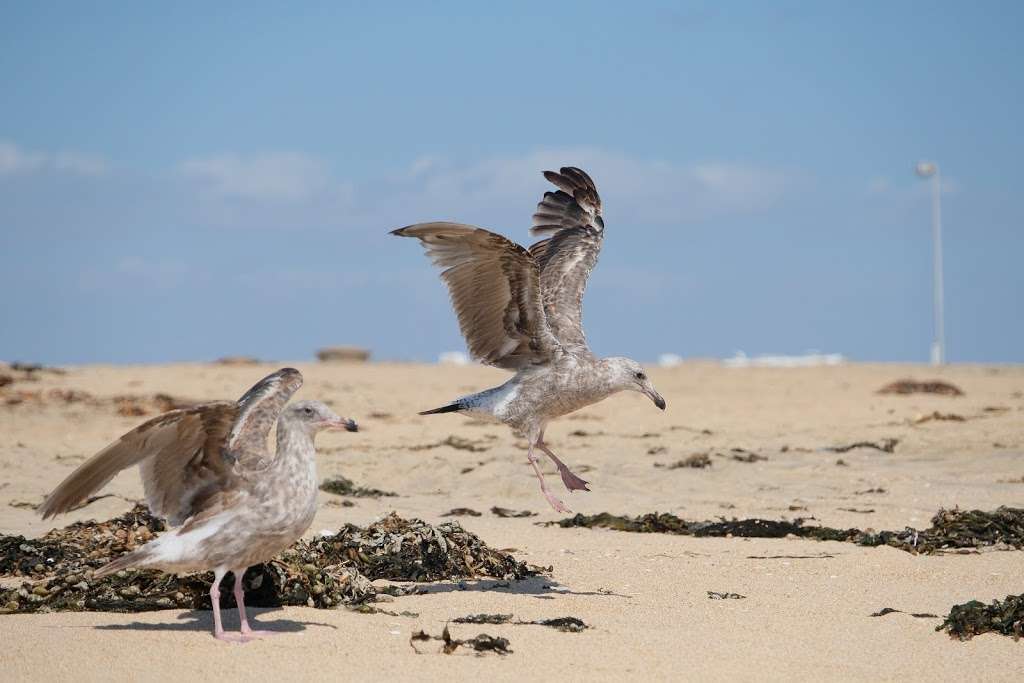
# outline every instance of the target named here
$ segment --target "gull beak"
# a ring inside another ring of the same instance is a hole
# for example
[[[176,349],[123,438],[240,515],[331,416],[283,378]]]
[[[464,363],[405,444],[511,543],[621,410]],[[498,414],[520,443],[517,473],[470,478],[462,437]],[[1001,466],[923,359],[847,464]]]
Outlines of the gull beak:
[[[644,387],[643,392],[646,395],[652,400],[656,407],[663,411],[666,409],[667,404],[663,397],[651,387]]]
[[[349,432],[358,432],[358,424],[353,420],[339,417],[329,423],[330,428],[335,429],[344,429]]]

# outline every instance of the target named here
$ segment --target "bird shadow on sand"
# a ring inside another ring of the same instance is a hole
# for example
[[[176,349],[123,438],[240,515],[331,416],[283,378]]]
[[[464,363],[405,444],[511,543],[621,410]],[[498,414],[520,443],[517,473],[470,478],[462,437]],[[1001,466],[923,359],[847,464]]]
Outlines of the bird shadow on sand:
[[[162,631],[201,631],[212,632],[213,628],[212,612],[204,610],[189,610],[178,615],[178,622],[159,622],[155,623],[135,622],[120,624],[107,624],[95,626],[99,630]],[[298,633],[306,630],[308,626],[321,626],[336,629],[335,625],[318,622],[302,622],[286,619],[264,620],[260,618],[279,609],[273,608],[254,608],[246,606],[251,628],[278,633]],[[237,629],[238,621],[236,609],[222,610],[225,630]]]
[[[541,599],[554,599],[556,595],[601,596],[627,598],[631,596],[605,591],[574,591],[551,579],[541,576],[537,576],[516,581],[498,580],[489,579],[487,580],[439,582],[421,585],[419,589],[419,595],[438,594],[457,592],[498,592],[521,595],[528,595]]]

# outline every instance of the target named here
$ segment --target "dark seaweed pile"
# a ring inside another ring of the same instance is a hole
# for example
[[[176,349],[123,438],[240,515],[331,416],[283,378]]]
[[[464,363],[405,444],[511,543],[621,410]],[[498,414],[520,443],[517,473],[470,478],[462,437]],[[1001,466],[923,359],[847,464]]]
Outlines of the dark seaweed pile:
[[[359,486],[344,476],[339,475],[330,479],[324,480],[318,488],[322,491],[336,495],[358,497],[397,497],[397,493]]]
[[[842,529],[820,526],[805,526],[802,518],[793,521],[754,519],[691,522],[667,513],[651,513],[637,517],[620,516],[604,513],[590,516],[579,514],[571,518],[549,523],[564,527],[600,527],[639,533],[664,533],[702,537],[736,537],[781,538],[790,535],[803,538],[849,542],[867,546],[887,545],[916,554],[927,554],[945,550],[1004,545],[1019,549],[1024,548],[1024,509],[1001,507],[992,512],[976,510],[942,509],[932,519],[932,526],[921,531],[908,527],[901,531],[870,532],[854,528]]]
[[[953,639],[968,640],[975,636],[988,632],[993,632],[1011,636],[1016,640],[1024,635],[1024,594],[1015,596],[1010,594],[1003,600],[994,600],[989,606],[977,600],[953,606],[942,624],[936,627],[936,631],[945,629]]]
[[[297,605],[324,608],[375,601],[378,590],[370,582],[373,578],[418,582],[484,576],[514,580],[537,574],[538,570],[492,548],[454,521],[432,526],[418,519],[408,520],[392,515],[365,529],[348,524],[335,535],[299,542],[269,562],[250,568],[244,578],[249,604],[266,607]],[[33,579],[17,588],[0,589],[0,612],[69,611],[100,611],[135,612],[174,608],[208,609],[212,572],[177,577],[154,570],[126,570],[98,580],[93,577],[94,569],[147,541],[164,526],[139,505],[127,514],[104,522],[85,522],[54,530],[39,539],[0,535],[0,576],[20,576]],[[222,589],[222,607],[234,606],[229,582]]]

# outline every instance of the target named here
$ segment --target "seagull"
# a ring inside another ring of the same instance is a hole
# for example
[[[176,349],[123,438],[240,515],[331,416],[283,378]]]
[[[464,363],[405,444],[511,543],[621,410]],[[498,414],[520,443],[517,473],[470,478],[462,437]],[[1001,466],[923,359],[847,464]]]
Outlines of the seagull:
[[[303,400],[285,408],[290,398],[303,385],[300,371],[286,367],[263,378],[236,402],[216,401],[163,413],[120,437],[72,472],[45,500],[39,511],[45,519],[69,510],[108,483],[121,470],[139,464],[147,505],[154,515],[165,518],[174,529],[100,568],[94,575],[99,578],[130,567],[155,568],[177,573],[214,570],[214,580],[210,589],[216,639],[241,643],[272,633],[250,629],[245,613],[242,578],[247,567],[268,560],[287,548],[309,528],[316,511],[317,486],[314,437],[320,430],[341,428],[357,432],[356,422],[338,416],[323,403]],[[224,633],[219,606],[219,584],[229,570],[235,575],[234,592],[240,619],[240,633]],[[269,432],[276,422],[277,449],[274,455],[267,450]]]
[[[496,233],[475,226],[449,222],[422,223],[394,230],[391,234],[419,239],[432,262],[441,268],[464,337],[474,358],[486,364],[516,372],[513,377],[502,385],[458,399],[442,407],[424,411],[421,415],[455,412],[504,422],[528,441],[528,459],[540,483],[541,492],[557,512],[571,511],[548,490],[534,450],[540,450],[554,462],[568,491],[589,490],[587,482],[572,472],[552,451],[544,440],[545,429],[551,420],[600,401],[619,391],[630,390],[646,394],[661,411],[667,406],[638,362],[624,357],[597,358],[589,348],[582,327],[582,299],[589,274],[596,263],[605,235],[600,198],[591,176],[578,168],[565,166],[560,172],[546,171],[543,176],[559,189],[545,193],[533,216],[531,234],[545,237],[527,249]]]

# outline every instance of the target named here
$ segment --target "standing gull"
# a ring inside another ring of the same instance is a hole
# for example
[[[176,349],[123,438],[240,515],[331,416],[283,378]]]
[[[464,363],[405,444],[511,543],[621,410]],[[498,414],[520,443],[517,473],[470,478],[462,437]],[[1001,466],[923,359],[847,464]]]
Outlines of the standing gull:
[[[286,367],[262,379],[236,402],[213,402],[167,412],[135,428],[82,464],[49,495],[39,510],[44,519],[68,511],[109,482],[121,470],[139,464],[148,508],[177,528],[100,568],[94,576],[100,577],[131,567],[159,568],[169,572],[215,571],[210,591],[216,638],[240,643],[269,633],[251,630],[245,614],[242,578],[247,567],[268,560],[291,545],[311,525],[316,509],[315,435],[323,429],[340,428],[356,432],[356,423],[338,416],[322,402],[303,401],[284,408],[291,397],[303,384],[300,371]],[[219,584],[229,570],[235,575],[234,592],[242,628],[238,634],[223,632],[219,603]],[[277,450],[273,455],[267,449],[269,433],[276,420]]]
[[[662,411],[667,405],[638,363],[623,357],[598,358],[589,350],[582,327],[582,299],[589,274],[598,259],[604,233],[600,199],[593,180],[579,168],[569,167],[543,174],[559,190],[545,193],[533,216],[532,234],[546,237],[527,249],[495,233],[473,226],[447,222],[423,223],[394,230],[392,234],[420,239],[433,263],[441,267],[463,335],[475,359],[517,373],[506,383],[420,414],[456,412],[487,417],[503,422],[528,439],[528,459],[540,482],[541,491],[555,510],[568,513],[569,509],[547,489],[534,449],[542,451],[554,462],[568,491],[589,490],[585,481],[570,470],[545,444],[544,435],[548,421],[600,401],[622,389],[646,394]]]

